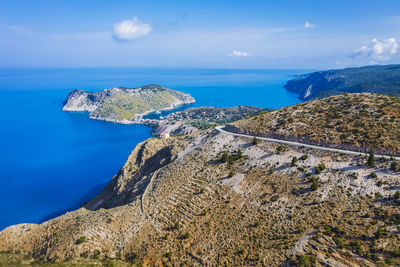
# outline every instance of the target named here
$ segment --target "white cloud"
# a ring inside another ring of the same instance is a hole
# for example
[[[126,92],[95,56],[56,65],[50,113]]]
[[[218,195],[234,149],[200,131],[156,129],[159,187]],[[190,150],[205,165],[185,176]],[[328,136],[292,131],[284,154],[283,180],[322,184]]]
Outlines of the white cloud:
[[[138,39],[143,37],[149,34],[152,30],[151,24],[147,24],[142,22],[136,17],[135,17],[131,20],[125,20],[114,25],[114,37],[119,40],[127,40]]]
[[[243,57],[251,56],[250,55],[250,54],[244,51],[241,51],[235,50],[227,56]]]
[[[315,27],[315,25],[310,23],[308,20],[306,23],[305,21],[304,27],[307,28],[311,28]]]
[[[397,54],[399,49],[399,45],[396,40],[395,38],[388,38],[388,39],[380,41],[376,39],[373,39],[369,45],[365,45],[361,47],[361,48],[354,51],[353,56],[356,57],[360,57],[378,61],[386,61],[390,59]]]

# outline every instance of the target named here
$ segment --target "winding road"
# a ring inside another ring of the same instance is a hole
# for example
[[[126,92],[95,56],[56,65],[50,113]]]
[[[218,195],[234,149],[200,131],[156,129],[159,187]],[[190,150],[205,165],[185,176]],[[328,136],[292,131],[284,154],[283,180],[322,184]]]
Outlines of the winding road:
[[[313,145],[302,143],[284,140],[264,137],[258,137],[257,135],[257,139],[272,142],[289,145],[294,146],[300,146],[308,148],[326,151],[338,153],[340,153],[352,155],[363,155],[367,156],[369,154],[367,153],[359,152],[348,150],[339,149],[327,147]],[[222,128],[226,127],[224,125],[222,126],[215,127],[215,129],[222,133],[240,137],[250,138],[252,139],[255,137],[251,135],[241,134],[230,132]],[[379,158],[392,159],[400,160],[400,157],[394,157],[385,155],[381,155],[375,154],[375,157]]]

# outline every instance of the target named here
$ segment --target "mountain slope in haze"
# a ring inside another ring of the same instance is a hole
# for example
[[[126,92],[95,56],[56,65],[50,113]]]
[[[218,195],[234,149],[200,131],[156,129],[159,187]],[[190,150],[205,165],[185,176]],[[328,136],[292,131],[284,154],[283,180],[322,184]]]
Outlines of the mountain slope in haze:
[[[376,93],[396,96],[400,96],[400,65],[385,65],[383,66],[371,66],[356,68],[351,68],[334,70],[320,71],[309,74],[303,75],[288,81],[284,87],[288,90],[299,94],[300,99],[307,100],[314,98],[320,98],[339,94],[344,92],[351,93],[363,93],[361,92]]]
[[[399,172],[392,166],[395,161],[375,159],[372,167],[366,164],[367,160],[364,156],[350,156],[299,147],[291,147],[268,142],[253,142],[252,138],[235,137],[212,128],[190,134],[163,139],[151,138],[137,145],[121,169],[99,195],[95,197],[82,208],[41,224],[26,224],[11,226],[0,232],[0,251],[30,255],[35,259],[50,262],[59,261],[71,264],[79,260],[118,259],[126,262],[151,266],[155,265],[266,266],[375,266],[379,264],[399,264],[400,194],[399,190],[400,178]],[[366,101],[371,95],[360,95]],[[249,117],[240,123],[255,120]]]

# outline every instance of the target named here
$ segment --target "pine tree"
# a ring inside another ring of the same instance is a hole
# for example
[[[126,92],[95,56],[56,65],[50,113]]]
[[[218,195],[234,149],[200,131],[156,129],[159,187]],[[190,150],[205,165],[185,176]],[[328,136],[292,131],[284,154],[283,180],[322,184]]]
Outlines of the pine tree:
[[[368,160],[367,162],[368,166],[373,167],[375,167],[375,161],[374,152],[372,149],[369,154]]]
[[[293,157],[291,162],[291,166],[296,166],[296,164],[298,161],[297,157]]]
[[[257,145],[258,144],[258,140],[255,134],[253,140],[253,145]]]

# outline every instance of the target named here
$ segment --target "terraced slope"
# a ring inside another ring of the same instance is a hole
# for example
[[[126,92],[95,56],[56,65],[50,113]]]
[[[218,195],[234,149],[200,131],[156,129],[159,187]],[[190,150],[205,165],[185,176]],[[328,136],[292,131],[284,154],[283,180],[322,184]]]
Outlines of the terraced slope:
[[[104,190],[82,208],[39,225],[29,224],[11,226],[0,233],[0,251],[6,251],[12,255],[29,255],[23,258],[52,262],[59,261],[69,264],[102,260],[150,265],[179,265],[277,266],[281,264],[292,265],[314,262],[318,266],[373,266],[383,262],[400,263],[398,244],[400,215],[397,207],[400,203],[395,194],[399,189],[400,175],[390,169],[391,161],[377,161],[374,168],[367,167],[365,157],[348,156],[261,142],[254,146],[247,138],[237,138],[212,129],[183,136],[166,139],[149,139],[136,147],[123,167]],[[28,264],[33,260],[24,260]]]
[[[400,155],[400,98],[375,94],[361,93],[363,94],[344,94],[290,106],[268,113],[261,114],[252,118],[235,122],[231,128],[233,131],[299,141],[306,143],[366,152],[373,150],[382,154],[395,155]]]
[[[141,143],[134,149],[124,165],[102,192],[79,209],[41,224],[24,224],[8,227],[0,233],[0,263],[4,259],[5,264],[19,261],[23,264],[33,264],[37,261],[51,262],[63,262],[67,265],[104,264],[121,266],[125,264],[174,266],[178,265],[201,266],[354,266],[400,265],[400,259],[400,169],[397,161],[356,155],[345,155],[301,147],[293,147],[244,138],[222,133],[213,128],[185,135],[162,139],[152,138]],[[355,94],[338,96],[302,104],[236,122],[236,127],[258,131],[273,129],[283,136],[290,133],[299,136],[305,131],[312,137],[341,139],[340,124],[350,134],[356,123],[364,123],[366,133],[381,143],[371,143],[386,149],[388,135],[398,133],[388,126],[397,125],[399,99],[369,94]],[[332,123],[333,127],[321,127]]]

